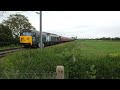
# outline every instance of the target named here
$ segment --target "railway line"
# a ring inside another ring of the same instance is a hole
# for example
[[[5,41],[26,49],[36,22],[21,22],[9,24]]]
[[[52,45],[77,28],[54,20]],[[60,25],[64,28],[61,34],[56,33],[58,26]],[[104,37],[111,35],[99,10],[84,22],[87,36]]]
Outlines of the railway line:
[[[27,49],[25,50],[30,49],[32,48],[25,48],[21,47],[19,48],[12,48],[1,50],[0,51],[0,58],[7,56],[6,55],[17,51]],[[45,46],[44,48],[48,47],[52,46],[51,45],[49,46]],[[37,48],[33,48],[31,49],[35,49]]]
[[[19,48],[12,48],[0,50],[0,58],[4,57],[8,54],[21,50],[25,49],[28,50],[26,49],[31,49],[31,48],[25,48],[21,47]],[[51,46],[46,46],[43,48],[49,47]],[[36,49],[37,48],[33,48],[32,49]]]
[[[12,48],[8,49],[0,50],[0,58],[6,56],[8,54],[18,51],[24,49],[22,48]]]
[[[18,48],[12,48],[1,50],[0,51],[0,58],[7,56],[6,55],[17,51],[27,49],[25,50],[30,49],[32,48],[26,48],[20,47]],[[55,45],[50,45],[43,47],[45,48],[57,45],[58,44],[53,44]],[[31,49],[35,49],[37,48],[33,48]],[[61,42],[60,44],[62,44]]]

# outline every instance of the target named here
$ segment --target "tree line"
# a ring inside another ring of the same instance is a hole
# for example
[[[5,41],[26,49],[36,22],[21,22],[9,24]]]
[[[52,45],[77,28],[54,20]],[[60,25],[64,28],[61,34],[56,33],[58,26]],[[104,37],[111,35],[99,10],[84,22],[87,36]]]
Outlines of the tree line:
[[[7,46],[12,44],[17,45],[21,44],[19,43],[19,39],[20,31],[23,29],[30,29],[35,30],[35,29],[29,21],[28,18],[23,15],[19,14],[12,14],[6,19],[8,20],[3,20],[1,24],[0,22],[0,46]]]
[[[104,37],[100,38],[95,38],[95,40],[120,40],[120,37],[113,37],[115,38],[107,37]]]
[[[115,38],[107,37],[103,37],[101,38],[93,38],[95,39],[90,38],[82,39],[83,40],[120,40],[120,37],[113,37]]]

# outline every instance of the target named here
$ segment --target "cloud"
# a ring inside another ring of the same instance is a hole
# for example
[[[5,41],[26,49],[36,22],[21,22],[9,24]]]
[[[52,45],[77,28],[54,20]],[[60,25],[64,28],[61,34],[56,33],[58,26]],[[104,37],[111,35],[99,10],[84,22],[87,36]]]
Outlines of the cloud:
[[[76,36],[80,38],[95,38],[104,36],[109,37],[107,36],[113,37],[118,36],[119,38],[120,34],[120,11],[43,11],[42,14],[42,30],[45,31],[53,33],[60,35],[62,34],[62,35],[71,37],[72,36]],[[27,16],[29,20],[35,28],[39,31],[40,27],[39,19],[40,20],[39,14],[37,14],[31,11],[27,12],[21,13],[26,16]],[[3,17],[1,17],[0,20],[1,22],[3,19]],[[8,12],[12,13],[14,12],[10,11]],[[7,14],[6,16],[8,16]],[[4,18],[5,20],[5,17]]]

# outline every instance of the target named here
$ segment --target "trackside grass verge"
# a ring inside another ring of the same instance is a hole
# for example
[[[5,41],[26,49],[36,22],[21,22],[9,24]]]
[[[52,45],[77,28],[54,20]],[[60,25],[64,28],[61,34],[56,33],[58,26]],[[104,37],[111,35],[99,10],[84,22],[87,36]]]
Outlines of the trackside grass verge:
[[[13,48],[18,48],[22,46],[19,45],[12,45],[8,46],[1,46],[0,49],[1,50]]]
[[[3,79],[55,79],[56,75],[56,66],[59,65],[63,65],[65,69],[65,79],[119,79],[120,77],[120,42],[118,41],[114,42],[110,41],[106,41],[88,40],[76,40],[76,41],[65,43],[49,47],[45,48],[41,51],[40,49],[28,49],[21,51],[16,52],[1,59],[0,60],[0,78]]]

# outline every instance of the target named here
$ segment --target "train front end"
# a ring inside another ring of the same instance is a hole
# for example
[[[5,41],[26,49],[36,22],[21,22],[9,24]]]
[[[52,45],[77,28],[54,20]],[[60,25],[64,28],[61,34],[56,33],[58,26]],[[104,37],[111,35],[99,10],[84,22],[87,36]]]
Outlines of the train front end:
[[[20,34],[20,44],[24,46],[24,47],[28,47],[32,46],[32,32],[30,31],[24,30],[26,31],[22,31]]]

